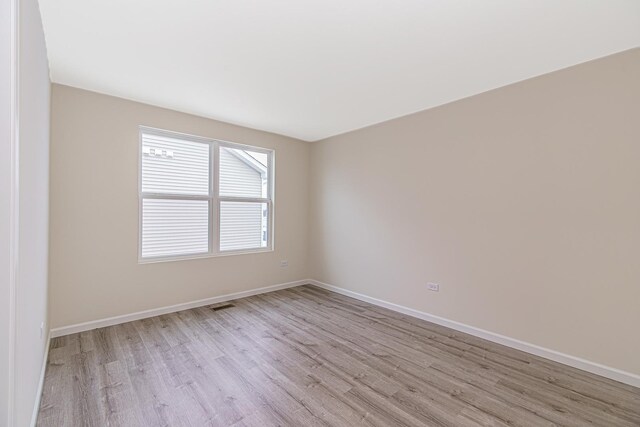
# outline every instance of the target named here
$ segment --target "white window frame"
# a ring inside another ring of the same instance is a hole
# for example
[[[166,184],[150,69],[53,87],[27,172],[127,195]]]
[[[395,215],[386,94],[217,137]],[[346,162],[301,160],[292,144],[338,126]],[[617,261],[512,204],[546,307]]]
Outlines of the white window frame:
[[[243,144],[155,128],[139,125],[138,164],[139,223],[138,228],[138,260],[139,264],[194,259],[255,253],[270,252],[274,251],[274,190],[275,186],[274,177],[275,150]],[[143,199],[161,199],[196,200],[207,200],[209,205],[208,246],[208,253],[160,256],[156,257],[142,257],[142,227]],[[180,139],[191,142],[209,144],[209,194],[204,196],[147,192],[142,191],[143,134],[149,134]],[[220,204],[225,201],[238,202],[267,203],[268,214],[267,246],[263,248],[220,251]],[[228,196],[220,196],[219,192],[220,152],[220,147],[252,151],[267,154],[267,177],[268,181],[266,198],[259,198]]]

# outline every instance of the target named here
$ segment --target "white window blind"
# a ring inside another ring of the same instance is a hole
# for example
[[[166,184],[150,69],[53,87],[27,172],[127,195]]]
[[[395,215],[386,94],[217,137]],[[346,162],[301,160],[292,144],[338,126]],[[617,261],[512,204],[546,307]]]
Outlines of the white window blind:
[[[272,219],[273,152],[269,150],[141,127],[140,198],[140,260],[157,260],[203,256],[210,256],[227,253],[272,249],[271,225]]]

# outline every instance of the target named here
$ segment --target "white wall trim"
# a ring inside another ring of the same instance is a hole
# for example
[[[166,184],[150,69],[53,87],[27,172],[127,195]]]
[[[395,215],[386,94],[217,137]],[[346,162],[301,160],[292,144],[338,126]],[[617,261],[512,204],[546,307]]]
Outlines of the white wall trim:
[[[168,306],[122,315],[51,329],[51,337],[53,338],[71,334],[114,325],[156,316],[213,304],[265,293],[298,286],[305,284],[310,283],[310,280],[299,280],[291,282],[258,288],[194,301]]]
[[[280,284],[178,304],[154,309],[56,328],[50,330],[50,339],[61,336],[165,314],[256,295],[303,285],[309,284],[385,308],[459,331],[563,364],[633,386],[640,387],[640,375],[635,374],[529,343],[431,314],[375,298],[315,280],[307,279]]]
[[[522,351],[573,367],[636,387],[640,387],[640,375],[635,374],[607,366],[519,340],[468,325],[424,312],[368,296],[339,287],[331,285],[315,280],[309,280],[308,282],[318,287],[382,307],[443,326]]]
[[[50,346],[51,338],[51,332],[49,332],[47,336],[46,345],[41,370],[39,383],[38,385],[36,398],[32,414],[31,423],[31,427],[35,427],[38,417],[43,390],[45,375],[48,359],[48,355]]]
[[[11,0],[11,12],[11,80],[10,95],[11,99],[10,116],[11,138],[10,142],[11,160],[10,216],[9,257],[10,264],[9,293],[9,369],[8,386],[9,398],[7,410],[7,420],[9,427],[15,423],[15,386],[16,332],[16,311],[19,247],[19,120],[20,104],[19,100],[20,70],[20,2],[16,0]]]

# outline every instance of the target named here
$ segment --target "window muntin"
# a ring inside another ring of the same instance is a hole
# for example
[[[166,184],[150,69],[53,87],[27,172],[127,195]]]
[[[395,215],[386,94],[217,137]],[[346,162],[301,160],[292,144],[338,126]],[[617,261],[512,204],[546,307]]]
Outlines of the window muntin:
[[[272,250],[273,197],[273,154],[272,150],[141,127],[140,132],[140,227],[139,260],[143,262]]]

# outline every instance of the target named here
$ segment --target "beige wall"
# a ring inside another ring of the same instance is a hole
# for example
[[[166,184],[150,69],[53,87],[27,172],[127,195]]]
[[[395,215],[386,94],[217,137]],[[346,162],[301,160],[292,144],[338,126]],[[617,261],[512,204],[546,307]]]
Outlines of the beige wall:
[[[312,144],[310,275],[317,280],[640,375],[640,120],[640,48],[523,82],[420,113]],[[439,293],[426,291],[427,282],[438,282],[442,288]]]
[[[293,139],[64,86],[53,85],[52,101],[50,291],[52,328],[58,327],[293,281],[307,278],[308,190],[309,145]],[[275,252],[138,265],[138,125],[143,125],[275,149]],[[280,268],[280,260],[289,260],[289,268]]]
[[[58,327],[311,277],[317,280],[637,374],[640,370],[640,343],[636,330],[640,320],[640,264],[637,259],[640,236],[640,149],[637,119],[640,103],[640,48],[482,94],[451,104],[312,144],[60,85],[53,85],[52,112],[50,281],[51,327]],[[138,128],[140,124],[276,149],[276,252],[141,265],[137,263],[138,227]],[[426,291],[427,281],[441,284],[440,293]],[[279,268],[280,259],[289,259],[288,269]]]

